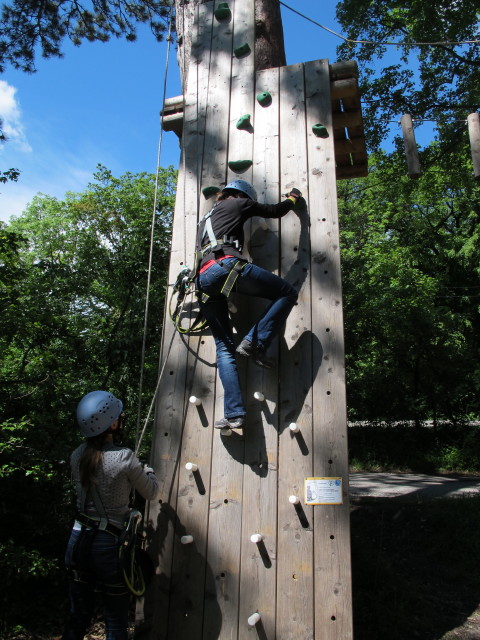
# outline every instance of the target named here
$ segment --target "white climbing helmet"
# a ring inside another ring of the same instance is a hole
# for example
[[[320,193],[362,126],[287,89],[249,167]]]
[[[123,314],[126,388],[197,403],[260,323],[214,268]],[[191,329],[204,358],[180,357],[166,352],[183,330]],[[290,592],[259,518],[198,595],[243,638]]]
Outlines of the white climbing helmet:
[[[85,395],[80,401],[77,407],[76,416],[82,435],[87,438],[93,437],[99,435],[107,430],[110,426],[120,415],[123,409],[123,403],[112,394],[106,391],[96,390]]]
[[[239,191],[245,194],[249,198],[257,202],[257,195],[256,191],[252,185],[248,182],[239,178],[228,183],[222,190],[223,191],[227,189],[234,189]]]

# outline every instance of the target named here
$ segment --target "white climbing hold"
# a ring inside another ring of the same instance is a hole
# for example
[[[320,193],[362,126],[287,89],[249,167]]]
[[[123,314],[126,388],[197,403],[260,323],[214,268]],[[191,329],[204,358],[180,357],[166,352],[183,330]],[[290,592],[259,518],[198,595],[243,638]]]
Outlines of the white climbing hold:
[[[194,472],[198,471],[198,465],[194,463],[190,462],[187,462],[185,465],[185,469],[188,471]]]
[[[256,391],[255,393],[254,391],[254,398],[259,401],[262,402],[266,399],[265,398],[264,394],[260,391]]]
[[[180,540],[182,544],[189,544],[193,542],[193,536],[191,535],[183,535]]]
[[[264,540],[264,536],[262,534],[258,534],[252,534],[250,540],[251,538],[251,542],[258,544]]]
[[[253,627],[254,626],[260,621],[261,617],[259,613],[257,612],[256,612],[248,617],[248,625]]]
[[[289,498],[289,502],[292,504],[297,504],[300,502],[300,498],[298,496],[294,495],[290,495]]]
[[[291,423],[289,426],[290,431],[293,433],[297,433],[300,431],[300,427],[295,423]]]
[[[192,404],[199,406],[202,404],[202,400],[199,398],[193,395],[191,397],[190,395],[189,402]]]

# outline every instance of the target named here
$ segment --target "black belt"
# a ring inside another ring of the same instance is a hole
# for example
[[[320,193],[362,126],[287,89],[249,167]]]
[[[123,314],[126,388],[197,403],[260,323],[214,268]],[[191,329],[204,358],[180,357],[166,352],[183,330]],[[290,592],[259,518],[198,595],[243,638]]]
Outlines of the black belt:
[[[123,528],[118,527],[108,523],[105,528],[99,529],[100,522],[101,521],[83,514],[78,513],[75,519],[81,524],[89,528],[98,530],[105,531],[116,537],[121,536],[123,532]]]

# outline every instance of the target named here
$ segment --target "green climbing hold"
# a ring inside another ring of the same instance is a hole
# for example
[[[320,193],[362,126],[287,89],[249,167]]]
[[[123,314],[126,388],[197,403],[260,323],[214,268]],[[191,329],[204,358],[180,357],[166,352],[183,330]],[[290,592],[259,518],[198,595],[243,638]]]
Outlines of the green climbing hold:
[[[231,16],[231,11],[229,7],[227,2],[222,2],[220,3],[219,3],[215,11],[214,12],[215,18],[220,21],[229,19]]]
[[[267,91],[265,91],[257,94],[257,100],[259,104],[263,107],[265,107],[269,106],[272,102],[272,98],[271,94]]]
[[[215,186],[209,186],[202,188],[202,192],[205,198],[206,199],[207,199],[218,193],[220,190],[220,188]]]
[[[250,120],[251,116],[250,114],[245,114],[247,115],[244,115],[237,121],[236,128],[239,129],[251,130],[252,128]]]
[[[240,173],[244,171],[252,166],[253,162],[252,160],[239,160],[237,161],[229,161],[228,164],[229,168],[233,171],[237,173]]]
[[[324,138],[328,138],[329,134],[327,128],[323,125],[319,123],[318,123],[314,125],[313,124],[312,130],[315,136],[317,137]]]
[[[247,56],[251,51],[250,47],[248,43],[244,43],[244,44],[234,49],[234,54],[237,58]]]

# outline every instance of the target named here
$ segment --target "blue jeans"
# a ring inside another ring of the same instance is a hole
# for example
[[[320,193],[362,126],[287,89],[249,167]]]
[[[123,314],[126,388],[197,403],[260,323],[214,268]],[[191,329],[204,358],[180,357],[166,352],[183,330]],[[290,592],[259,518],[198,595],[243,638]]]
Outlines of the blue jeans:
[[[242,397],[235,355],[235,345],[228,312],[227,299],[220,293],[228,274],[228,268],[235,264],[237,258],[226,258],[221,264],[215,263],[198,276],[197,283],[200,292],[208,294],[209,298],[206,303],[200,302],[200,306],[215,339],[219,375],[224,389],[224,415],[229,419],[246,415]],[[283,279],[249,262],[239,273],[233,290],[237,293],[268,299],[271,303],[243,338],[261,349],[266,350],[285,322],[298,297],[296,290]]]
[[[106,632],[106,640],[127,640],[128,619],[130,594],[124,582],[119,563],[117,538],[111,534],[103,531],[87,530],[83,533],[72,529],[65,556],[66,567],[77,571],[76,578],[69,578],[70,615],[61,640],[82,640],[85,635],[92,620],[95,604],[95,591],[102,594]]]

